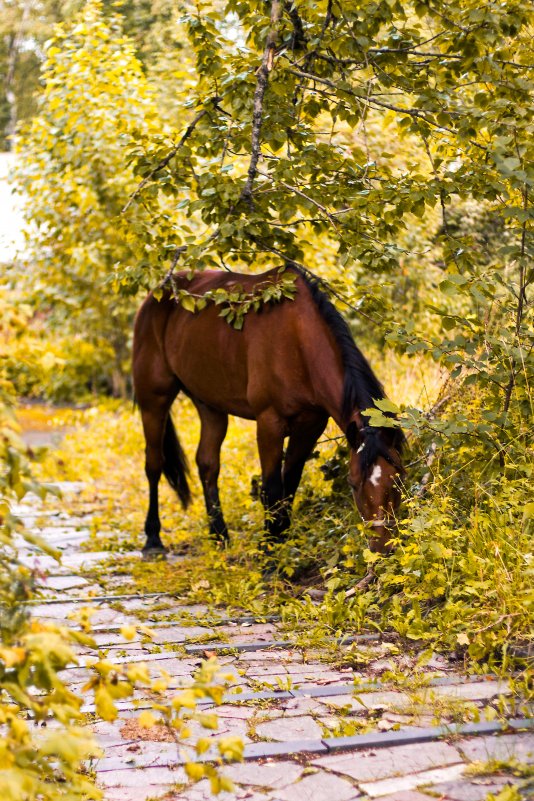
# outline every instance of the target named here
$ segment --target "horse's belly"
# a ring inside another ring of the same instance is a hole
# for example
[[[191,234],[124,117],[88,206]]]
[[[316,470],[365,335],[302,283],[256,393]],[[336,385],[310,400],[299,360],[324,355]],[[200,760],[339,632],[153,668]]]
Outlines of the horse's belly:
[[[182,384],[186,393],[194,400],[199,401],[215,409],[244,418],[253,419],[254,415],[247,397],[248,377],[247,353],[242,333],[234,330],[225,322],[216,318],[208,328],[205,324],[206,313],[194,317],[186,312],[179,316],[178,324],[167,329],[166,344],[166,352],[171,368]]]
[[[273,409],[282,417],[290,417],[314,404],[314,393],[310,391],[307,368],[303,361],[299,339],[289,327],[286,320],[288,309],[280,306],[263,310],[261,316],[249,311],[242,331],[234,330],[218,313],[218,308],[210,307],[195,315],[180,309],[170,318],[165,335],[165,352],[171,367],[186,391],[192,398],[220,411],[248,419],[255,419],[267,408]]]

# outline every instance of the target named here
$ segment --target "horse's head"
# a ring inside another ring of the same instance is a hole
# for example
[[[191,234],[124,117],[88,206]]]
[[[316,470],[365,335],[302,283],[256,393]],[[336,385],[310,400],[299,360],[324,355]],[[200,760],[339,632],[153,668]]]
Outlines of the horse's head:
[[[404,472],[401,459],[404,436],[398,427],[380,428],[359,425],[353,420],[347,428],[346,435],[350,447],[349,480],[355,502],[363,520],[372,526],[373,532],[369,540],[370,550],[388,554],[392,546],[388,544],[396,530],[396,515],[401,499],[400,480]]]

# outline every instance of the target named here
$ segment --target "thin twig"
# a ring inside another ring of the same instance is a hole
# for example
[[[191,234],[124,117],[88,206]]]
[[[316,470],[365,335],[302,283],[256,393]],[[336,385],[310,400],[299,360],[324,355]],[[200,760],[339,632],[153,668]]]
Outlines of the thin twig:
[[[524,311],[524,305],[526,298],[525,265],[526,245],[526,233],[527,225],[526,214],[522,224],[521,235],[521,248],[519,262],[519,284],[518,303],[516,311],[516,321],[514,335],[514,340],[518,339],[520,334]],[[503,409],[503,415],[506,420],[511,402],[512,392],[515,384],[516,376],[516,359],[512,356],[510,376],[506,387],[504,404]],[[525,184],[523,195],[523,208],[525,212],[528,210],[528,190]],[[503,421],[502,427],[505,426]]]
[[[286,183],[281,180],[277,183],[290,191],[306,200],[318,208],[327,218],[332,224],[336,228],[338,222],[326,207],[305,193],[299,188]],[[258,174],[272,181],[276,180],[270,175],[258,170]],[[344,209],[339,213],[343,213],[353,210],[351,209]]]
[[[180,140],[169,152],[151,171],[140,183],[129,198],[121,213],[125,213],[135,199],[149,182],[153,179],[158,172],[165,168],[189,138],[199,122],[207,113],[207,109],[205,108],[198,113],[186,129]],[[214,98],[213,102],[217,103],[220,98]]]
[[[456,131],[453,129],[434,121],[428,117],[426,112],[421,109],[413,108],[404,108],[378,100],[375,95],[371,98],[360,95],[354,91],[344,87],[342,89],[334,82],[320,76],[297,69],[289,69],[288,73],[320,83],[333,89],[337,92],[340,91],[354,97],[361,102],[366,102],[369,106],[389,109],[397,113],[404,114],[423,121],[434,128],[456,135]],[[487,148],[474,140],[470,140],[470,144],[486,152]]]

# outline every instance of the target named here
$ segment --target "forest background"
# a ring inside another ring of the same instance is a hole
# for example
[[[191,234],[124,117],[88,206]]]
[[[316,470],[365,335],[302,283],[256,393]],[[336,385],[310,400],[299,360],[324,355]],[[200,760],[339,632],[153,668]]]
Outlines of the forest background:
[[[16,152],[15,186],[23,198],[27,235],[24,252],[1,269],[0,294],[3,492],[3,523],[9,545],[9,499],[25,494],[30,468],[11,413],[18,398],[98,405],[104,397],[128,398],[132,319],[140,299],[172,269],[259,271],[291,258],[329,282],[332,297],[392,397],[409,440],[408,467],[396,552],[386,561],[366,549],[366,529],[354,519],[344,481],[344,444],[328,441],[307,472],[291,540],[279,553],[284,576],[315,575],[328,591],[319,612],[301,603],[296,618],[334,629],[364,621],[436,647],[452,648],[481,665],[508,666],[515,646],[528,638],[532,605],[532,403],[532,290],[534,11],[523,2],[417,0],[172,2],[168,0],[64,2],[2,0],[0,7],[0,133],[3,149]],[[220,555],[212,561],[223,578],[232,559],[249,570],[260,517],[248,517],[248,476],[243,470],[254,435],[233,440],[225,482],[240,494],[233,528],[242,528],[227,563]],[[113,445],[133,471],[142,472],[138,424],[124,405],[99,405],[98,419],[85,417],[92,443],[98,431],[114,431]],[[218,299],[230,325],[246,326],[246,305],[238,294]],[[361,595],[350,590],[372,563],[380,580]],[[178,300],[191,312],[204,302],[183,292]],[[210,577],[222,602],[224,581]],[[191,411],[184,405],[177,415],[189,422]],[[132,534],[132,548],[140,545],[140,528]],[[267,294],[260,302],[278,302],[281,298]],[[385,423],[378,408],[371,421]]]

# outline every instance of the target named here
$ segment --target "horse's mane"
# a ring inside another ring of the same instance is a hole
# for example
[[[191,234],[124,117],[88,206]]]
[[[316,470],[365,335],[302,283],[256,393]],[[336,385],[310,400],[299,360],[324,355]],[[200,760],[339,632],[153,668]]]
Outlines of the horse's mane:
[[[322,289],[328,285],[303,267],[293,262],[287,262],[285,266],[297,272],[304,281],[321,316],[330,329],[339,348],[344,371],[344,380],[341,415],[346,426],[355,409],[362,411],[375,405],[374,401],[386,398],[383,386],[374,373],[368,361],[355,343],[349,326]],[[403,433],[399,427],[369,427],[367,418],[363,416],[365,425],[360,433],[363,437],[365,446],[360,453],[360,464],[365,475],[377,461],[379,455],[391,462],[389,450],[392,446],[401,454],[405,438]]]

